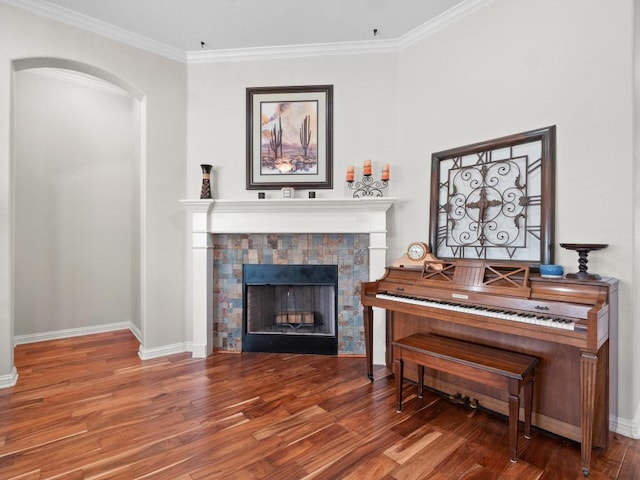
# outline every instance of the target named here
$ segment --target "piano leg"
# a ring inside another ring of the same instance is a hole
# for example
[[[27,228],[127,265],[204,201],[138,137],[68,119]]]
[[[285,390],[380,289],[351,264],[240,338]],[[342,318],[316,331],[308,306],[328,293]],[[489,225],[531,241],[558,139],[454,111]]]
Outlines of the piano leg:
[[[373,381],[373,308],[370,306],[363,306],[363,313],[364,331],[365,339],[365,348],[367,371],[367,375],[369,380]]]
[[[581,445],[582,467],[582,472],[585,477],[588,477],[590,473],[590,465],[592,446],[594,415],[596,388],[596,376],[598,359],[597,355],[590,353],[582,352],[581,356],[580,365],[581,397],[581,419],[582,441]]]

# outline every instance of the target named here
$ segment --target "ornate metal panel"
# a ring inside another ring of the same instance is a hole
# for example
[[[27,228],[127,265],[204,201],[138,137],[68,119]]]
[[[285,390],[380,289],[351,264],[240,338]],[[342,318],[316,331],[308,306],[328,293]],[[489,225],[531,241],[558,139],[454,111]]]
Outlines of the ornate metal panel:
[[[432,157],[430,235],[431,249],[435,256],[442,259],[465,258],[517,261],[535,266],[541,263],[553,263],[553,217],[554,195],[555,131],[554,126],[434,153]]]

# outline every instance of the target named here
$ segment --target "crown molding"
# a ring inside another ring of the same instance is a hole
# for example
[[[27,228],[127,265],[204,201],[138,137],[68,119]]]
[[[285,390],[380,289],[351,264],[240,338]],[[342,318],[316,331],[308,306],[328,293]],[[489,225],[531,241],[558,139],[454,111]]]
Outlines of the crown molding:
[[[449,9],[425,23],[410,31],[398,39],[398,48],[401,50],[443,29],[449,25],[456,22],[493,2],[495,0],[467,0]]]
[[[176,61],[185,62],[186,58],[185,52],[165,44],[131,32],[88,16],[49,3],[43,0],[0,0],[2,2],[63,23],[86,30],[111,39]]]
[[[248,48],[193,51],[187,51],[187,63],[215,63],[260,60],[270,60],[297,57],[308,57],[334,55],[385,53],[396,52],[398,48],[396,40],[373,40],[371,41],[345,42],[314,44]]]
[[[266,47],[220,50],[187,51],[187,63],[216,63],[242,61],[284,59],[284,58],[332,55],[391,53],[397,52],[435,33],[451,24],[493,2],[495,0],[466,0],[412,30],[398,39],[332,43],[273,47]]]
[[[378,39],[368,41],[346,42],[233,49],[183,51],[82,14],[52,4],[44,0],[0,0],[0,1],[32,12],[112,39],[137,48],[177,61],[190,63],[213,63],[243,61],[268,60],[290,58],[335,55],[395,53],[433,34],[451,24],[493,2],[495,0],[467,0],[448,10],[397,39],[384,40]]]

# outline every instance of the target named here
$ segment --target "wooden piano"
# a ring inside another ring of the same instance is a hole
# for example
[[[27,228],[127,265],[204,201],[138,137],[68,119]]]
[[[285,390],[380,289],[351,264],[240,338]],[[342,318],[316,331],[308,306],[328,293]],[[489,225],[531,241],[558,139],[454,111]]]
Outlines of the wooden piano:
[[[588,476],[592,447],[607,448],[609,432],[609,330],[617,321],[617,280],[608,278],[596,281],[542,278],[539,274],[530,273],[528,267],[477,260],[460,260],[452,262],[425,262],[423,268],[387,267],[385,275],[377,281],[362,283],[360,300],[363,304],[368,377],[372,380],[373,306],[386,309],[386,362],[389,369],[393,361],[391,341],[418,332],[429,332],[535,356],[541,360],[536,370],[532,421],[535,426],[581,443],[583,475]],[[487,387],[433,371],[428,379],[428,384],[450,395],[459,393],[477,399],[482,406],[504,414],[508,412],[507,400],[501,392],[490,391]],[[404,375],[417,379],[415,370]]]

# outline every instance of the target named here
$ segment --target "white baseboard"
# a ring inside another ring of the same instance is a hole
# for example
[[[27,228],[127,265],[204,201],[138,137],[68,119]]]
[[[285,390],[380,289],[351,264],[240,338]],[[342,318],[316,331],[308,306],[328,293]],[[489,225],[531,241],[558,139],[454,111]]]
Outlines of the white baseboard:
[[[130,330],[139,342],[142,344],[142,333],[140,329],[135,325],[134,324],[130,324],[129,327]]]
[[[61,330],[24,335],[18,335],[14,337],[14,345],[26,344],[39,342],[107,332],[126,329],[130,330],[140,343],[138,355],[143,361],[177,353],[192,352],[191,343],[180,343],[147,349],[143,348],[142,343],[142,334],[140,329],[129,321],[95,326]],[[8,375],[0,376],[0,389],[14,386],[17,383],[18,377],[17,369],[13,367],[12,373]]]
[[[143,360],[147,360],[165,356],[179,353],[190,352],[190,350],[187,343],[180,343],[158,347],[150,348],[143,348],[142,342],[139,349],[138,356]]]
[[[193,358],[205,358],[209,356],[212,352],[207,350],[207,344],[196,344],[192,342],[187,344],[188,351],[192,353]]]
[[[640,439],[640,404],[638,404],[635,415],[633,419],[627,419],[619,417],[610,419],[611,430],[621,435],[631,438],[636,439]]]
[[[135,333],[140,331],[131,323],[129,322],[121,322],[117,323],[95,326],[74,328],[34,334],[20,335],[14,336],[14,345],[33,343],[37,342],[67,338],[98,333],[108,332],[118,330],[128,329],[132,331],[136,337],[141,338]]]
[[[17,371],[15,367],[14,366],[10,374],[0,376],[0,389],[12,387],[16,385],[18,379],[18,375]]]
[[[130,322],[121,322],[119,323],[107,324],[96,326],[68,329],[25,335],[19,335],[14,337],[14,345],[33,343],[37,342],[67,338],[126,329],[130,330],[140,343],[139,352],[138,354],[141,359],[146,360],[173,354],[187,352],[192,352],[192,347],[190,343],[180,343],[147,349],[142,346],[142,334],[140,329],[135,325]],[[4,378],[0,377],[0,388],[2,388]],[[6,380],[7,384],[10,381]]]

